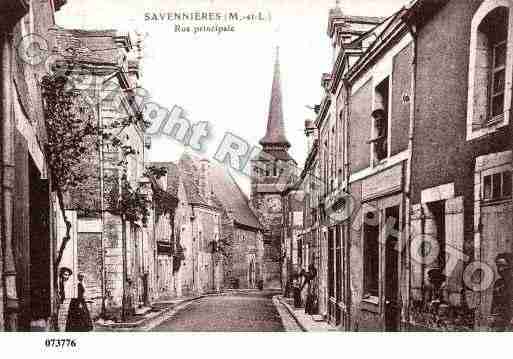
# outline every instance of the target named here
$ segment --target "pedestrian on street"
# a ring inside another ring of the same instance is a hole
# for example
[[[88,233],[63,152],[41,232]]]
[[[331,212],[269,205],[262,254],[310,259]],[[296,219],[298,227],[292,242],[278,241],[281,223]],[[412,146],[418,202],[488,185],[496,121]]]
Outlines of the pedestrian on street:
[[[84,275],[79,273],[77,277],[79,282],[77,286],[77,298],[72,298],[70,305],[68,318],[66,326],[66,331],[77,332],[84,332],[93,330],[93,325],[87,304],[85,298],[85,288],[83,283],[84,279]]]
[[[493,320],[492,325],[492,331],[503,332],[509,329],[513,315],[513,274],[512,270],[513,260],[513,255],[510,253],[502,253],[497,256],[495,261],[497,270],[499,277],[494,284],[491,311]]]
[[[295,308],[299,308],[302,306],[301,289],[302,291],[301,284],[301,279],[305,273],[304,269],[302,269],[299,274],[295,274],[293,282],[293,286],[294,306]]]
[[[307,286],[307,292],[305,306],[305,314],[315,314],[316,310],[315,309],[315,304],[316,300],[314,291],[313,287],[314,285],[314,281],[317,275],[317,271],[314,265],[310,264],[305,276],[305,281],[302,287]]]

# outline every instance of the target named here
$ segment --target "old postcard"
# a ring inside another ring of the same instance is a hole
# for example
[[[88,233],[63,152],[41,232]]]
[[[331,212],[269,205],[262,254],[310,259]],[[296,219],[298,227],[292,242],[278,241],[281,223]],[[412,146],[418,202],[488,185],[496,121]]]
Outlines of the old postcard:
[[[86,332],[118,333],[123,332],[224,332],[481,332],[507,332],[513,330],[513,115],[513,0],[147,0],[0,0],[0,175],[2,184],[0,206],[0,332],[40,332],[46,348],[77,348]]]

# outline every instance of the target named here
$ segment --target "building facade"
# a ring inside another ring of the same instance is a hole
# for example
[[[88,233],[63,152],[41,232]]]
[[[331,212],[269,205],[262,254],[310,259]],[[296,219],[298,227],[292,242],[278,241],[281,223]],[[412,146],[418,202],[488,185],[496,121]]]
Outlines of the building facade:
[[[43,113],[41,93],[38,82],[46,72],[44,59],[34,59],[27,48],[31,43],[26,36],[35,32],[43,39],[47,38],[49,28],[54,25],[54,14],[66,1],[19,1],[0,2],[0,72],[0,116],[2,124],[1,146],[2,206],[1,218],[2,222],[0,266],[2,282],[0,289],[0,330],[11,331],[45,330],[51,326],[51,319],[56,309],[56,269],[54,265],[56,250],[52,214],[57,205],[52,194],[47,160],[44,154],[44,147],[47,140]]]
[[[75,170],[84,173],[86,180],[69,194],[65,210],[72,225],[71,242],[65,247],[61,267],[72,269],[72,277],[64,284],[65,300],[61,309],[65,312],[70,299],[77,295],[77,274],[83,274],[87,297],[92,302],[91,311],[94,318],[103,315],[119,318],[122,306],[130,313],[135,313],[136,309],[148,305],[153,294],[150,285],[154,276],[154,253],[153,229],[139,219],[128,219],[126,215],[118,213],[116,208],[119,198],[119,184],[122,178],[131,189],[147,187],[144,191],[150,189],[144,174],[147,147],[144,136],[144,125],[140,117],[141,110],[134,98],[133,88],[137,87],[139,75],[138,60],[139,54],[138,49],[133,43],[133,36],[113,30],[69,30],[56,27],[50,29],[49,41],[54,61],[53,67],[56,72],[67,68],[70,85],[77,89],[93,111],[91,121],[101,130],[102,138],[98,147],[92,143]],[[61,216],[58,225],[58,247],[65,236],[65,225]],[[121,146],[115,145],[112,141],[114,132],[121,139]],[[62,328],[65,316],[60,316]]]
[[[333,69],[321,79],[325,95],[317,111],[316,125],[306,124],[307,134],[316,133],[315,145],[311,146],[305,168],[294,190],[303,190],[305,195],[303,236],[313,235],[317,238],[319,259],[318,311],[333,325],[344,330],[396,331],[401,330],[486,330],[490,328],[490,313],[494,282],[498,278],[494,261],[498,254],[511,253],[511,148],[510,134],[512,61],[512,2],[495,0],[465,1],[461,0],[431,1],[412,1],[387,19],[345,15],[337,5],[329,14],[328,32],[333,48]],[[311,241],[297,242],[306,265]],[[290,248],[286,258],[293,259],[294,251]],[[318,231],[313,230],[316,217],[319,221]],[[308,182],[309,177],[314,179],[314,185]]]

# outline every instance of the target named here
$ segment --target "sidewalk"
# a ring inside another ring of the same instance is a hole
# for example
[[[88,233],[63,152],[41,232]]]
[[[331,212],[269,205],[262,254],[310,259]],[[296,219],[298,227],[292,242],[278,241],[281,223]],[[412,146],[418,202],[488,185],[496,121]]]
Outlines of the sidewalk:
[[[186,297],[154,302],[150,311],[142,315],[136,315],[126,322],[121,322],[105,321],[99,320],[94,323],[94,331],[99,332],[122,331],[147,331],[157,326],[194,301],[202,298],[206,295],[198,295],[200,296]]]
[[[316,320],[314,316],[305,313],[304,308],[294,308],[292,299],[285,298],[281,295],[274,297],[286,308],[290,315],[294,317],[295,320],[301,329],[306,332],[317,332],[336,331],[336,328],[330,325],[323,320]]]

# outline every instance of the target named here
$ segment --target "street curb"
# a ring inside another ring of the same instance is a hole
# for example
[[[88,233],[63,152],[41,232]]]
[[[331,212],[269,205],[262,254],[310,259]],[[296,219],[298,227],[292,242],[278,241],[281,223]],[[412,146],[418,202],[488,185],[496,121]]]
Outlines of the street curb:
[[[166,320],[173,316],[177,312],[185,307],[194,301],[205,297],[205,295],[199,296],[187,299],[180,302],[174,306],[160,311],[156,313],[151,317],[142,319],[136,322],[130,323],[117,323],[110,325],[97,325],[99,329],[102,329],[108,331],[147,331],[152,329],[159,325]]]
[[[155,328],[160,325],[164,322],[170,319],[174,316],[179,312],[194,302],[200,299],[204,298],[209,295],[201,295],[196,297],[185,300],[176,305],[176,306],[163,311],[160,315],[150,320],[145,324],[136,329],[139,331],[143,331],[144,332],[149,331]]]
[[[293,310],[287,303],[282,300],[283,298],[283,296],[281,295],[277,295],[272,298],[278,299],[276,300],[285,307],[296,323],[303,332],[308,332],[308,331],[304,326],[298,319]]]

